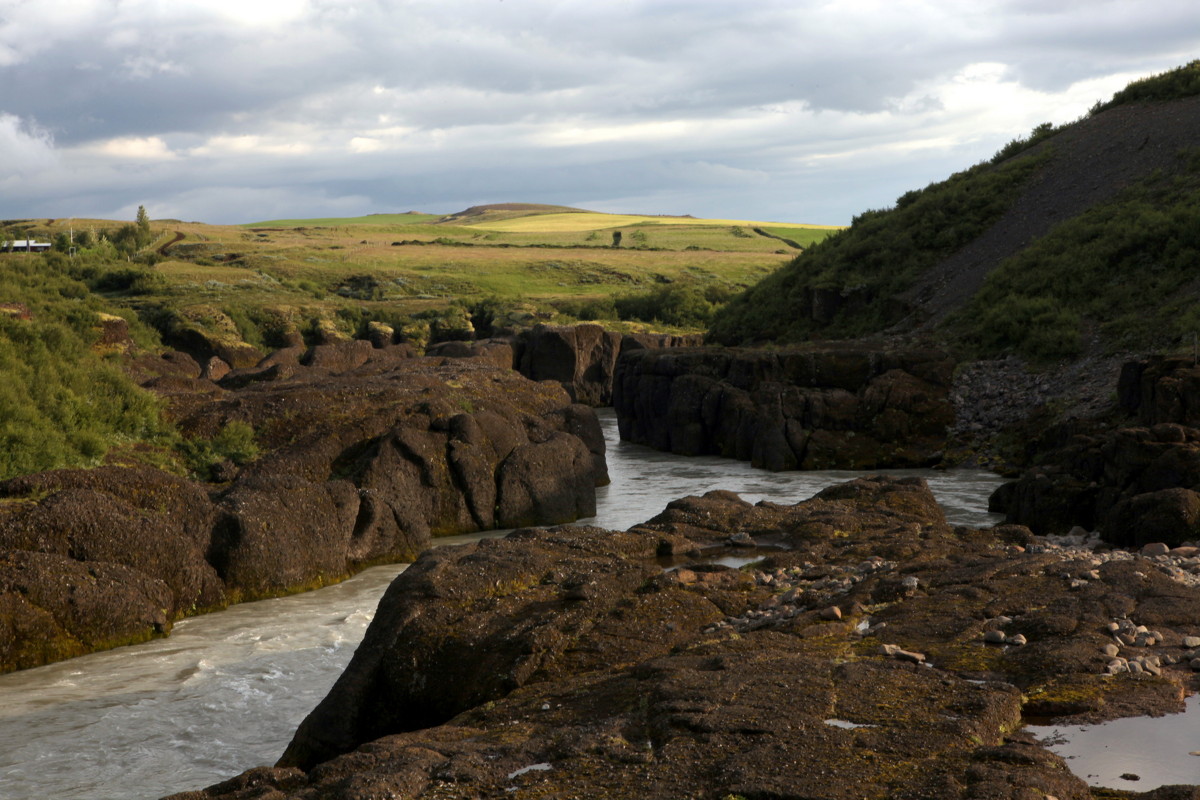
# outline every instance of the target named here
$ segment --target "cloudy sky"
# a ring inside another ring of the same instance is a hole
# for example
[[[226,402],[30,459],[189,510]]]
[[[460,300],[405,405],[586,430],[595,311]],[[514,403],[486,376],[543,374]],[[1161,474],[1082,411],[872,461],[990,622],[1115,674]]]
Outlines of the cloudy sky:
[[[0,218],[81,216],[130,219],[142,203],[152,216],[219,223],[416,210],[448,213],[479,203],[518,201],[564,204],[605,211],[842,224],[864,209],[889,206],[898,195],[991,156],[1004,143],[1041,122],[1068,122],[1130,81],[1200,57],[1200,16],[1193,0],[319,0],[0,0]]]

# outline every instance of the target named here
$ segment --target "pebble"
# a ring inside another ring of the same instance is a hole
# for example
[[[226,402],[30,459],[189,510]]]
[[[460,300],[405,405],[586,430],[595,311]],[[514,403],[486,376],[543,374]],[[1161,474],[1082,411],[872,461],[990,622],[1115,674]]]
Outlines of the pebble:
[[[1182,640],[1182,646],[1189,649],[1200,648],[1200,637],[1194,636],[1185,636]]]
[[[983,638],[986,643],[997,644],[1002,644],[1006,642],[1007,637],[1001,630],[990,630],[985,632]]]
[[[1104,650],[1105,655],[1115,658],[1119,654],[1120,650],[1118,646],[1114,644],[1110,643],[1104,646]]]
[[[1023,646],[1028,642],[1025,636],[1021,634],[1017,634],[1006,638],[1006,643],[1015,646]]]
[[[1141,554],[1147,556],[1161,556],[1169,554],[1171,548],[1166,543],[1159,542],[1145,544],[1141,550]]]
[[[833,621],[842,619],[843,614],[840,608],[836,606],[832,606],[821,611],[819,615],[820,619],[828,621]]]

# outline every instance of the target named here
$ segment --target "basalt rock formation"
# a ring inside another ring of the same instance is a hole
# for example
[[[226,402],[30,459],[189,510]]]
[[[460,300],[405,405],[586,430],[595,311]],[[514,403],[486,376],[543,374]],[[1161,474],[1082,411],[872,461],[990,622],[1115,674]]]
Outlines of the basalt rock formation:
[[[633,350],[696,346],[702,343],[702,335],[636,334],[621,334],[594,324],[587,323],[573,326],[538,325],[510,337],[467,342],[458,340],[431,345],[426,351],[427,355],[486,358],[499,366],[510,366],[532,380],[559,382],[575,402],[595,407],[612,406],[614,380],[617,361],[622,353]]]
[[[714,454],[748,461],[771,470],[926,466],[939,459],[954,417],[949,395],[953,362],[943,351],[914,349],[897,350],[860,343],[775,350],[708,348],[630,351],[619,360],[613,396],[622,438],[682,455]]]
[[[370,564],[413,559],[437,535],[503,527],[566,522],[595,514],[595,486],[607,482],[603,439],[593,410],[572,404],[562,389],[474,359],[418,359],[401,346],[375,350],[367,342],[348,342],[277,352],[253,368],[233,370],[217,382],[203,378],[194,359],[177,357],[137,365],[147,384],[165,397],[184,434],[209,440],[234,421],[252,426],[261,456],[240,467],[228,462],[213,465],[212,483],[200,483],[147,467],[109,466],[91,470],[64,470],[21,477],[0,484],[0,671],[26,667],[148,637],[168,629],[179,616],[241,600],[289,592],[333,582]]]
[[[1075,430],[1070,424],[1045,433],[1043,438],[1054,444],[1038,457],[1040,463],[1013,482],[1001,486],[989,501],[992,509],[1006,514],[1008,521],[1027,525],[1037,532],[1063,533],[1075,526],[1099,531],[1106,540],[1123,546],[1162,541],[1173,546],[1200,539],[1200,429],[1200,370],[1191,358],[1156,358],[1124,365],[1117,392],[1122,409],[1132,418],[1113,428]]]
[[[797,506],[751,505],[724,491],[676,501],[654,520],[621,533],[588,528],[525,530],[460,548],[428,551],[391,585],[355,657],[334,688],[300,728],[278,766],[257,768],[205,790],[175,795],[174,800],[413,798],[545,797],[756,798],[1091,798],[1088,786],[1020,726],[1026,713],[1080,721],[1182,709],[1190,637],[1200,633],[1200,589],[1149,559],[1041,544],[1020,525],[981,531],[949,528],[922,480],[873,478],[833,487]],[[1119,641],[1128,671],[1112,667],[1113,619],[1145,624],[1154,636]],[[744,570],[721,566],[710,559],[733,537],[761,560]]]

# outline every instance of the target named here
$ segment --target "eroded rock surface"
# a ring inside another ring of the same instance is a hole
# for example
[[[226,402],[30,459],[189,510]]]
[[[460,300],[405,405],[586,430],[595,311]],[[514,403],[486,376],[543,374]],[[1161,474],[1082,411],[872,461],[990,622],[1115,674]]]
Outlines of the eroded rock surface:
[[[1200,589],[1176,581],[1153,560],[1134,555],[1107,560],[1088,550],[1043,543],[1019,525],[980,531],[948,527],[923,481],[865,479],[834,487],[797,506],[751,505],[724,491],[678,500],[654,520],[623,533],[591,529],[519,530],[505,539],[428,552],[393,583],[353,660],[330,694],[303,724],[281,761],[176,800],[251,798],[660,798],[1090,798],[1088,787],[1021,727],[1023,713],[1080,720],[1179,710],[1193,675],[1184,658],[1200,629]],[[761,560],[741,570],[711,560],[730,542],[749,539]],[[1108,673],[1114,640],[1121,652],[1163,665],[1142,675]],[[1124,643],[1111,632],[1135,623],[1153,628],[1157,638]]]
[[[174,358],[139,365],[147,384],[168,399],[182,429],[188,437],[211,438],[234,420],[251,425],[262,455],[239,469],[230,461],[213,467],[213,483],[199,483],[147,467],[109,466],[91,470],[65,470],[22,477],[0,484],[0,671],[26,667],[160,634],[179,616],[249,599],[321,586],[374,563],[411,560],[437,535],[503,527],[567,522],[595,514],[595,486],[607,482],[603,439],[593,410],[572,404],[561,387],[532,381],[479,360],[417,359],[404,347],[373,349],[368,342],[343,342],[279,351],[252,368],[232,370],[217,382],[203,378],[194,360]]]
[[[745,460],[772,470],[926,466],[940,458],[954,417],[949,395],[953,362],[944,352],[929,350],[894,350],[851,344],[778,350],[702,348],[630,351],[618,361],[614,398],[622,438],[683,455],[713,454]]]

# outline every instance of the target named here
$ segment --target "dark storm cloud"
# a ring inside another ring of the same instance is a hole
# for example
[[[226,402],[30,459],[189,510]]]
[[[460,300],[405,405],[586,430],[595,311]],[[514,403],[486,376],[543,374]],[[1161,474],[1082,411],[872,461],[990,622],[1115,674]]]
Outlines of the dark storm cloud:
[[[122,213],[144,202],[157,214],[215,221],[420,207],[438,211],[497,200],[636,205],[640,211],[835,222],[968,165],[1038,122],[1070,120],[1129,79],[1189,61],[1200,42],[1190,2],[891,2],[762,0],[747,4],[667,1],[412,0],[405,2],[182,0],[168,4],[146,0],[12,0],[0,8],[0,216]]]

